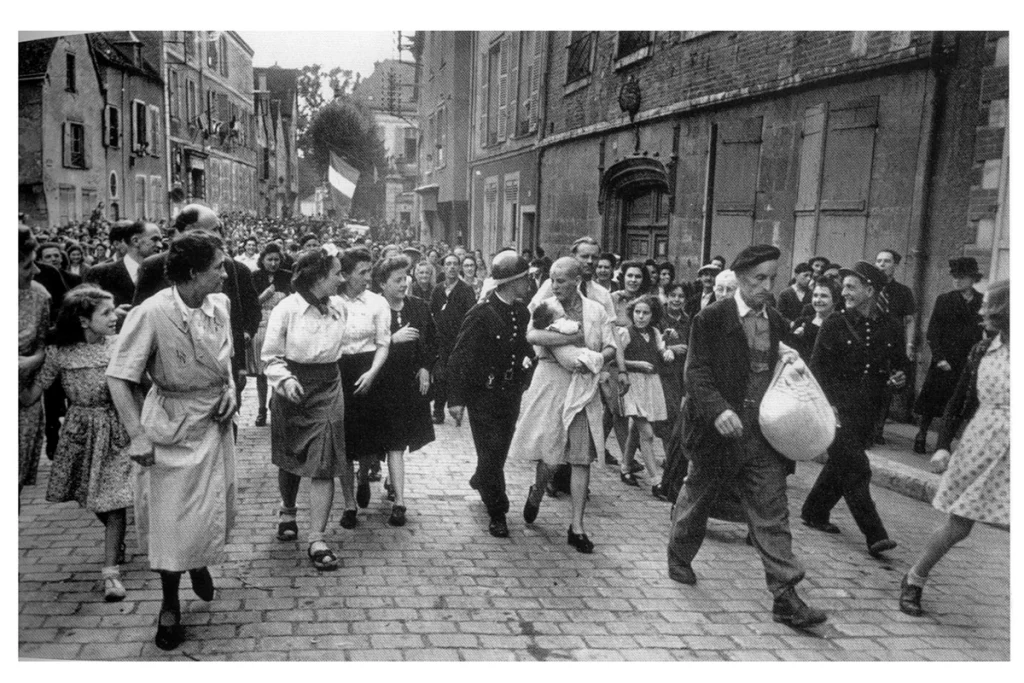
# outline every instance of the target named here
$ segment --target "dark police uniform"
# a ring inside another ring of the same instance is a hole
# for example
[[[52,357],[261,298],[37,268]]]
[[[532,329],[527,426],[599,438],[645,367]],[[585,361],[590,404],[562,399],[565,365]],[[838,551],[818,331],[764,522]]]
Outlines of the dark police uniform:
[[[902,321],[880,312],[873,317],[865,317],[853,309],[832,314],[823,323],[817,337],[809,366],[830,402],[838,411],[840,425],[833,443],[828,450],[829,458],[803,505],[801,517],[810,522],[827,525],[831,511],[841,498],[845,499],[852,515],[870,545],[889,538],[870,495],[871,468],[865,450],[871,438],[879,404],[887,395],[887,384],[892,373],[906,370],[905,339]]]
[[[473,306],[467,314],[448,360],[449,382],[448,404],[466,406],[478,461],[469,485],[478,490],[491,518],[503,518],[509,508],[505,484],[504,467],[519,411],[520,399],[527,382],[527,371],[523,366],[524,358],[535,358],[533,347],[525,339],[530,315],[526,306],[518,300],[506,305],[493,291],[484,301]]]

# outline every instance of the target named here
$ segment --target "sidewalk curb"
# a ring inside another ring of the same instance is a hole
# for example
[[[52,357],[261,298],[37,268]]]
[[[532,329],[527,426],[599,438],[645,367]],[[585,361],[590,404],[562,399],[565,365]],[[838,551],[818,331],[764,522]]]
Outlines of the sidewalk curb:
[[[926,503],[930,503],[934,497],[940,480],[940,475],[914,468],[892,460],[882,455],[873,453],[869,450],[867,454],[872,468],[872,483]]]

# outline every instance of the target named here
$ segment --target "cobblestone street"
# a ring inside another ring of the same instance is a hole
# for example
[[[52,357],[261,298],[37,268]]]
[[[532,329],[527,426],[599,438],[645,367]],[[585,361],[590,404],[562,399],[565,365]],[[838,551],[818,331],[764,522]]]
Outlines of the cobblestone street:
[[[545,499],[535,525],[524,526],[520,512],[533,468],[513,460],[506,468],[512,507],[508,540],[489,537],[484,507],[467,483],[475,459],[468,424],[439,426],[437,441],[407,459],[408,525],[396,530],[385,523],[390,507],[378,483],[355,531],[340,529],[341,497],[338,493],[327,540],[340,549],[341,569],[320,575],[307,560],[304,528],[308,523],[305,486],[300,494],[299,542],[276,541],[277,477],[269,456],[269,428],[253,428],[255,395],[251,386],[246,392],[238,447],[238,519],[229,544],[229,563],[211,568],[218,590],[212,604],[197,600],[183,581],[183,619],[188,639],[176,652],[162,652],[152,643],[160,600],[159,580],[137,549],[133,526],[128,532],[128,561],[121,567],[128,598],[122,603],[104,603],[98,586],[103,527],[75,503],[48,504],[44,498],[49,466],[44,456],[36,486],[24,489],[19,524],[19,654],[21,658],[135,660],[1009,660],[1009,533],[981,525],[937,567],[924,594],[925,618],[912,618],[899,612],[896,602],[900,578],[942,515],[926,504],[876,486],[872,493],[898,547],[886,562],[872,559],[843,503],[832,517],[844,533],[833,537],[793,524],[795,550],[808,571],[800,592],[810,603],[829,611],[829,622],[806,633],[772,622],[760,559],[744,542],[745,528],[712,519],[704,546],[694,564],[698,586],[682,586],[667,579],[665,555],[669,505],[619,482],[617,470],[595,464],[587,513],[588,533],[596,545],[594,555],[580,555],[565,543],[569,498]],[[803,463],[790,481],[790,511],[793,519],[820,466]]]

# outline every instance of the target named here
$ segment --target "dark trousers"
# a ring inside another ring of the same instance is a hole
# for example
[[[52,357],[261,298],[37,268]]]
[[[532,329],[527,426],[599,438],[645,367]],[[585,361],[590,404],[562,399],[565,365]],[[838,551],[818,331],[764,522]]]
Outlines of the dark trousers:
[[[509,510],[504,471],[504,467],[515,428],[519,410],[519,394],[509,395],[494,395],[490,392],[480,392],[467,397],[467,409],[469,422],[477,455],[477,467],[469,483],[479,492],[488,513],[492,518],[504,516]]]
[[[870,493],[871,468],[865,450],[873,434],[875,414],[871,407],[875,404],[865,401],[860,413],[841,411],[839,417],[840,425],[833,443],[828,450],[828,460],[815,482],[802,507],[801,515],[806,519],[819,522],[828,522],[831,511],[840,500],[844,498],[857,525],[866,538],[868,545],[889,538]]]
[[[697,554],[705,537],[707,519],[723,487],[735,481],[753,545],[761,556],[768,588],[774,596],[779,596],[789,587],[798,583],[804,576],[804,570],[793,554],[786,490],[787,463],[771,449],[759,431],[756,408],[744,410],[740,416],[745,431],[740,440],[717,452],[695,454],[675,504],[668,548],[668,566],[689,565]]]
[[[58,442],[61,425],[60,420],[66,413],[66,396],[59,374],[51,386],[43,392],[45,420],[46,454],[49,459],[53,458]]]

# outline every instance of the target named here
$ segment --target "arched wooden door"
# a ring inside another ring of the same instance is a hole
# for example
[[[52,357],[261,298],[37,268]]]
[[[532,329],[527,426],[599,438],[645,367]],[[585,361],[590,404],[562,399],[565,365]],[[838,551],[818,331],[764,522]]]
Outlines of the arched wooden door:
[[[669,211],[667,195],[659,188],[653,187],[646,191],[631,197],[624,197],[621,203],[622,216],[621,221],[623,253],[623,259],[643,259],[652,258],[660,262],[666,260],[668,255]]]

